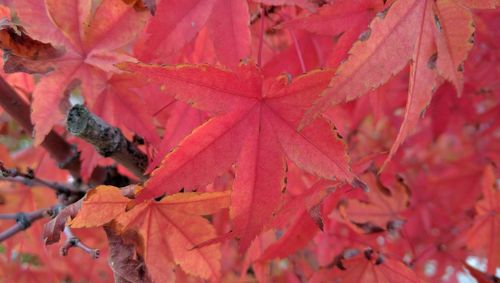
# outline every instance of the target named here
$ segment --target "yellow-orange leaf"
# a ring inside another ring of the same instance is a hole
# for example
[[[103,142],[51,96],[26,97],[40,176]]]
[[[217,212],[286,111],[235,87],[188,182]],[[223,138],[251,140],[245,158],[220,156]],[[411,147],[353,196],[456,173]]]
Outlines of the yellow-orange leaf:
[[[178,212],[182,213],[198,215],[205,215],[212,214],[216,212],[221,209],[229,207],[230,201],[230,197],[231,191],[222,191],[224,192],[202,193],[189,192],[187,193],[180,193],[172,195],[166,197],[163,201],[169,208],[169,210]]]
[[[121,189],[111,186],[98,186],[98,187],[88,192],[85,198],[81,209],[76,216],[71,222],[71,227],[75,228],[94,227],[101,226],[111,221],[125,211],[127,204],[130,200],[122,195]]]
[[[216,237],[215,230],[208,220],[196,214],[209,214],[229,206],[230,198],[230,192],[215,192],[211,193],[180,193],[164,198],[161,202],[147,201],[139,204],[129,211],[116,218],[117,228],[122,235],[138,234],[140,238],[140,245],[141,253],[148,268],[148,272],[154,282],[174,282],[175,274],[172,267],[172,263],[179,265],[186,273],[206,279],[220,277],[221,259],[220,245],[216,244],[197,249],[192,248],[200,243]]]

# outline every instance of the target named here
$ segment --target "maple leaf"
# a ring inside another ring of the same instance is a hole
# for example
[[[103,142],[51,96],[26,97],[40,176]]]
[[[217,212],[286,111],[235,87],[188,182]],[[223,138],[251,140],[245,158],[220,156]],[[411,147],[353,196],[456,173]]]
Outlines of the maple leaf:
[[[216,0],[210,0],[206,1],[200,0],[176,1],[165,0],[158,3],[156,14],[148,23],[145,34],[140,38],[135,46],[134,54],[142,61],[150,61],[171,56],[174,52],[178,51],[186,44],[194,38],[207,21],[210,13]]]
[[[247,247],[255,235],[261,231],[263,224],[269,220],[275,208],[279,205],[281,192],[284,186],[285,170],[285,157],[304,170],[324,178],[341,180],[354,183],[358,186],[362,185],[350,170],[343,142],[337,135],[332,125],[320,118],[299,132],[296,127],[306,109],[315,98],[318,91],[324,88],[328,78],[332,74],[331,70],[315,71],[299,77],[289,84],[286,76],[265,80],[261,76],[259,70],[252,66],[240,66],[237,71],[230,71],[207,65],[189,65],[174,67],[165,67],[143,64],[123,63],[120,68],[146,76],[165,85],[166,90],[178,99],[192,104],[195,107],[218,115],[199,127],[163,160],[161,167],[153,172],[138,200],[142,200],[165,193],[174,193],[182,188],[189,189],[212,182],[214,178],[229,169],[233,162],[237,163],[236,174],[231,202],[231,211],[236,230],[242,234],[242,247]]]
[[[479,282],[496,280],[493,274],[498,263],[498,187],[495,167],[486,162],[500,159],[498,84],[499,11],[479,11],[475,9],[495,9],[500,0],[188,0],[184,1],[164,0],[0,0],[13,10],[0,6],[0,15],[10,20],[0,21],[0,37],[5,71],[27,71],[3,78],[17,91],[20,100],[0,99],[6,111],[0,110],[0,162],[24,172],[35,172],[35,180],[0,176],[0,239],[9,235],[17,212],[52,207],[59,214],[43,226],[44,220],[32,223],[30,228],[0,243],[0,278],[7,282],[64,281],[107,282],[111,280],[137,282],[245,281],[274,282],[417,282],[419,276],[427,282],[456,281],[466,267]],[[151,159],[147,174],[155,170],[142,193],[133,185],[124,188],[98,187],[62,210],[58,204],[76,200],[80,192],[59,193],[58,184],[83,189],[94,186],[93,166],[117,164],[99,156],[89,144],[65,136],[61,127],[54,128],[67,142],[76,144],[81,155],[81,181],[72,179],[51,160],[43,147],[25,148],[27,133],[6,115],[21,105],[34,106],[37,141],[43,131],[51,128],[64,111],[67,93],[84,100],[90,110],[130,137],[135,133],[146,140],[141,146]],[[87,227],[73,232],[86,246],[102,248],[109,264],[82,256],[78,249],[60,258],[57,247],[40,244],[40,233],[47,244],[56,242],[64,227]],[[122,73],[114,63],[133,60],[128,51],[148,63],[166,63],[171,66],[125,65],[140,70]],[[466,264],[470,255],[489,263],[481,273]],[[371,191],[354,190],[352,185],[361,185],[358,174],[371,186]],[[431,98],[433,103],[428,116],[416,125]],[[176,65],[184,62],[222,64],[224,68],[207,65]],[[411,187],[411,197],[403,184],[396,181],[401,174]],[[372,171],[393,158],[379,177]],[[146,9],[153,13],[157,2],[161,13],[149,18]],[[412,133],[405,146],[395,156],[396,148]],[[54,185],[55,194],[39,184]],[[184,193],[191,190],[220,193]],[[470,50],[472,33],[477,44]],[[350,158],[345,155],[344,135]],[[330,69],[307,72],[325,66]],[[0,86],[10,92],[5,81]],[[150,22],[142,31],[145,18]]]
[[[369,232],[380,230],[397,228],[401,223],[403,218],[402,214],[409,205],[409,192],[407,187],[401,181],[390,189],[384,187],[380,181],[375,179],[376,177],[370,174],[363,179],[372,189],[367,194],[367,201],[363,201],[355,199],[349,199],[340,204],[339,209],[341,215],[347,220],[347,224],[355,230],[361,233]]]
[[[0,48],[4,50],[4,54],[5,58],[3,67],[5,72],[10,73],[21,71],[28,73],[44,73],[51,70],[51,66],[46,64],[32,63],[33,60],[47,60],[56,58],[62,55],[64,51],[60,49],[57,49],[50,44],[41,42],[31,38],[26,32],[22,26],[15,24],[4,18],[5,19],[0,20]]]
[[[270,230],[259,235],[253,240],[248,249],[245,256],[242,266],[242,271],[240,277],[240,281],[248,281],[247,275],[249,275],[247,271],[251,267],[254,272],[256,279],[260,282],[270,282],[269,270],[270,268],[267,264],[258,260],[259,258],[265,250],[276,238],[274,231]]]
[[[325,5],[318,9],[317,13],[296,17],[282,24],[281,27],[290,29],[301,29],[315,34],[333,36],[337,41],[332,52],[328,57],[327,62],[327,66],[337,66],[347,56],[347,52],[358,37],[366,28],[375,15],[384,7],[384,3],[379,0],[359,0],[355,1],[349,0],[340,0],[330,4]]]
[[[212,214],[218,210],[227,207],[229,203],[229,193],[216,193],[194,194],[187,193],[170,196],[158,203],[149,201],[140,204],[130,211],[120,216],[116,220],[122,231],[137,229],[142,238],[144,259],[153,280],[159,282],[165,282],[171,280],[174,276],[172,272],[164,268],[172,262],[180,265],[182,269],[190,274],[207,279],[211,277],[216,279],[220,274],[220,261],[221,255],[218,244],[197,249],[191,249],[199,243],[215,237],[215,231],[206,219],[197,215]]]
[[[126,207],[130,200],[126,197],[122,195],[121,189],[111,186],[98,186],[87,193],[83,200],[82,206],[77,215],[70,223],[72,227],[76,228],[95,227],[101,226],[108,223],[125,211]]]
[[[76,216],[82,205],[82,199],[66,207],[59,212],[56,217],[48,222],[44,225],[44,229],[42,234],[42,238],[45,244],[48,245],[58,242],[60,239],[60,234],[64,229],[65,226],[69,219]]]
[[[377,253],[370,249],[364,251],[364,256],[361,255],[342,260],[337,263],[338,269],[324,269],[316,272],[309,282],[322,282],[334,280],[345,283],[368,282],[401,283],[413,283],[422,282],[417,276],[414,271],[407,267],[401,262],[394,259],[385,257],[382,255]]]
[[[317,232],[323,229],[323,224],[321,212],[321,206],[323,199],[329,195],[332,191],[331,186],[333,181],[321,180],[315,184],[303,193],[290,199],[275,215],[272,226],[278,229],[283,227],[287,222],[291,222],[285,233],[275,242],[265,249],[258,261],[266,261],[270,259],[278,257],[283,258],[303,247],[315,236]]]
[[[267,63],[262,67],[262,71],[265,76],[277,76],[286,73],[290,74],[293,76],[303,74],[308,70],[312,70],[320,66],[326,65],[323,59],[330,50],[333,49],[329,38],[321,37],[300,31],[293,30],[288,32],[293,35],[290,40],[294,43],[289,45],[286,49],[282,50],[277,54],[275,54],[268,60],[262,59]],[[316,48],[317,43],[320,38],[322,43],[321,48]]]
[[[316,13],[297,17],[282,24],[281,26],[287,28],[297,28],[302,29],[319,34],[334,36],[347,32],[356,31],[360,29],[365,29],[369,22],[375,15],[377,10],[383,7],[383,2],[379,0],[359,0],[355,1],[343,0],[339,0],[331,4],[323,5]]]
[[[307,113],[301,125],[305,125],[331,105],[354,99],[383,84],[392,76],[399,72],[411,61],[410,79],[407,104],[403,123],[386,161],[390,160],[398,148],[417,123],[419,116],[429,103],[433,92],[440,83],[439,76],[453,83],[458,93],[462,93],[463,83],[463,63],[472,45],[471,39],[474,29],[471,11],[455,1],[450,0],[428,1],[413,0],[415,1],[397,1],[391,5],[389,9],[377,15],[366,32],[362,33],[351,49],[349,58],[340,67],[322,96]]]
[[[234,68],[243,60],[250,56],[251,48],[250,15],[248,0],[195,0],[181,1],[166,0],[159,2],[156,14],[147,25],[146,32],[139,40],[135,46],[135,56],[143,62],[166,63],[174,63],[174,59],[182,49],[205,31],[208,31],[208,41],[212,43],[215,55],[219,63]],[[307,0],[260,0],[256,1],[267,5],[296,5],[314,12],[318,6]]]
[[[482,181],[483,199],[476,203],[476,208],[477,214],[473,225],[468,232],[468,247],[478,252],[486,254],[488,259],[487,272],[491,274],[495,274],[495,270],[500,264],[500,256],[498,252],[500,249],[500,216],[500,193],[497,187],[495,186],[497,178],[495,177],[495,173],[492,166],[487,166],[484,171]]]
[[[198,126],[207,120],[206,114],[198,110],[191,107],[187,104],[181,101],[173,101],[172,105],[168,111],[169,116],[165,124],[165,133],[159,146],[158,145],[159,150],[154,158],[150,163],[146,172],[150,172],[160,164],[166,154],[167,154],[184,138],[188,135]]]
[[[312,217],[310,211],[304,211],[298,215],[293,223],[279,240],[269,246],[262,254],[259,260],[264,261],[275,258],[283,258],[308,244],[319,230],[317,223]]]
[[[249,26],[250,20],[247,1],[222,0],[218,0],[215,4],[208,22],[208,26],[214,45],[215,52],[221,64],[228,66],[236,67],[242,59],[245,59],[250,53],[250,40],[251,38]]]
[[[147,25],[146,32],[139,40],[135,47],[135,54],[141,61],[165,63],[188,43],[192,41],[205,26],[208,28],[218,60],[224,65],[236,67],[242,59],[246,58],[250,52],[250,32],[249,27],[250,19],[247,0],[194,0],[182,1],[164,0],[159,3],[156,15]]]
[[[138,13],[119,0],[105,0],[96,4],[92,1],[67,1],[63,2],[50,0],[45,1],[41,0],[32,1],[20,0],[13,3],[16,12],[23,23],[23,26],[32,37],[43,42],[47,42],[57,47],[64,47],[65,51],[64,55],[48,60],[36,60],[31,63],[51,64],[55,71],[43,77],[36,86],[33,94],[32,113],[31,118],[34,124],[34,141],[36,145],[40,144],[53,126],[64,119],[61,109],[54,111],[54,107],[62,107],[65,93],[75,87],[74,81],[80,81],[84,97],[91,106],[106,84],[108,76],[107,72],[113,71],[113,63],[131,59],[125,53],[116,51],[128,44],[141,29],[146,17],[146,13]]]
[[[112,221],[112,227],[126,239],[135,240],[130,236],[138,234],[140,238],[139,245],[151,278],[157,282],[165,282],[173,280],[176,276],[172,269],[164,268],[174,262],[180,265],[182,269],[190,274],[207,279],[211,277],[216,278],[220,273],[220,256],[219,245],[214,245],[197,249],[193,249],[197,244],[215,237],[215,232],[212,226],[202,215],[212,214],[229,206],[229,192],[197,193],[184,193],[176,194],[166,197],[160,202],[150,201],[144,202],[127,211],[126,208],[132,201],[123,196],[119,188],[108,186],[101,186],[88,193],[77,216],[71,222],[71,226],[75,228],[90,227],[99,227]]]

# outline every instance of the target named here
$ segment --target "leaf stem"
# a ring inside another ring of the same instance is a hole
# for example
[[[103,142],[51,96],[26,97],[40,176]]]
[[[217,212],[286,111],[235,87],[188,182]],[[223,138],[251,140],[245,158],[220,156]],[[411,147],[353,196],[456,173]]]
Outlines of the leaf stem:
[[[294,30],[289,29],[289,33],[292,39],[297,55],[301,68],[302,73],[306,73],[307,72],[301,49],[295,34],[293,31]]]
[[[258,51],[258,59],[257,64],[258,66],[262,66],[262,52],[263,48],[264,30],[264,17],[265,15],[261,6],[259,6],[260,20],[260,35]]]

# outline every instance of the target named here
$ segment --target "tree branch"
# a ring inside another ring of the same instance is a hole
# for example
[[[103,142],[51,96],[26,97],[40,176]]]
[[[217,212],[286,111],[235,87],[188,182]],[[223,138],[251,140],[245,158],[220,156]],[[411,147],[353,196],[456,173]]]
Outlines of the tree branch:
[[[22,183],[28,186],[41,185],[49,188],[54,190],[59,194],[61,194],[84,193],[82,192],[78,192],[56,182],[52,182],[46,181],[35,176],[32,169],[28,169],[28,173],[24,173],[20,172],[16,169],[8,169],[4,167],[0,160],[0,181],[6,181],[13,182]]]
[[[80,168],[81,164],[78,152],[74,146],[70,144],[62,137],[57,133],[51,130],[41,145],[47,150],[53,159],[55,159],[61,169],[68,170],[75,180],[80,180]],[[27,101],[17,94],[15,90],[2,78],[0,76],[0,105],[11,117],[17,121],[26,132],[31,133],[33,132],[33,127],[31,123],[30,112],[30,107]],[[94,171],[89,182],[89,186],[96,186],[102,184],[109,176],[109,168],[97,167]],[[126,177],[118,174],[112,174],[121,180],[124,179],[128,179]]]
[[[148,162],[147,156],[137,148],[135,144],[127,140],[119,129],[111,126],[101,119],[88,111],[83,105],[75,105],[70,110],[67,117],[67,128],[70,133],[92,144],[101,155],[105,157],[110,157],[125,167],[142,180],[144,180],[144,172],[147,166]]]
[[[78,154],[74,147],[68,143],[59,135],[52,130],[41,144],[57,162],[60,168],[68,170],[75,179],[80,179],[80,162],[78,158]],[[28,103],[20,97],[4,79],[0,77],[0,106],[12,117],[17,121],[26,132],[31,133],[33,132],[33,128],[30,117],[30,108]]]
[[[33,222],[42,218],[48,214],[50,214],[48,211],[52,210],[52,208],[48,209],[41,209],[31,212],[25,213],[21,212],[14,214],[4,214],[2,219],[15,219],[17,223],[0,233],[0,242],[1,242],[16,234],[21,231],[25,230],[30,227]]]

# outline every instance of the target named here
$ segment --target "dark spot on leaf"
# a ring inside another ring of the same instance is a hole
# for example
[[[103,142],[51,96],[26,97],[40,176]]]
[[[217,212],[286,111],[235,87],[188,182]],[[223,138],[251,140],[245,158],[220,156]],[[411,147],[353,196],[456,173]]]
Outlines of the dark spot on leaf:
[[[155,198],[154,199],[154,200],[159,202],[160,201],[167,195],[165,193]]]
[[[371,30],[369,27],[367,30],[360,34],[359,38],[357,39],[362,42],[368,40],[371,34]]]
[[[357,178],[356,178],[352,181],[351,185],[356,188],[361,188],[364,192],[368,192],[369,190],[369,188],[364,182]]]
[[[378,233],[386,231],[385,230],[369,222],[365,223],[357,223],[353,222],[353,224],[357,226],[366,234],[373,234]]]
[[[463,72],[464,71],[464,67],[463,63],[461,64],[457,67],[457,71],[459,72]]]
[[[439,243],[436,248],[438,249],[436,250],[443,252],[447,250],[447,246],[445,244],[441,243]]]
[[[366,257],[366,259],[370,260],[372,259],[373,251],[370,247],[368,250],[367,248],[364,252],[364,256]]]
[[[396,180],[401,183],[402,182],[404,182],[404,178],[402,176],[398,174],[397,176],[396,174]]]
[[[342,35],[345,33],[343,32],[340,33],[334,36],[333,37],[332,39],[333,43],[337,43]]]
[[[492,89],[491,89],[487,87],[482,87],[478,89],[475,93],[475,94],[480,95],[487,94],[492,92]]]
[[[440,32],[442,31],[442,27],[439,19],[436,14],[435,16],[434,14],[434,19],[437,30]]]
[[[420,118],[423,119],[425,116],[426,112],[428,108],[428,104],[422,111],[420,114]]]
[[[318,0],[317,2],[317,6],[320,7],[325,5],[329,2],[328,1],[324,0]]]
[[[389,197],[393,195],[392,194],[391,190],[384,185],[381,181],[380,178],[377,178],[377,184],[379,189],[382,194]]]
[[[435,52],[428,60],[427,65],[429,69],[434,70],[436,67],[436,63],[438,56],[437,52],[436,54]]]
[[[379,265],[383,263],[384,261],[384,259],[382,255],[379,255],[375,262],[375,265]]]
[[[382,19],[384,19],[386,16],[389,10],[389,7],[380,12],[376,14],[376,16]],[[385,5],[385,2],[384,3]]]
[[[396,220],[392,220],[387,223],[387,230],[390,231],[396,231],[400,230],[403,225],[404,225],[404,221],[399,219],[394,219]]]
[[[344,250],[343,254],[343,258],[348,259],[352,258],[358,255],[359,254],[359,250],[358,249],[350,248],[345,250]]]
[[[338,259],[335,264],[335,266],[341,270],[346,270],[346,268],[343,264],[341,259]]]
[[[321,202],[319,203],[308,210],[309,215],[314,221],[318,228],[323,232],[324,224],[321,217]]]
[[[470,42],[468,43],[474,44],[475,42],[475,33],[473,32],[470,37],[468,41]]]

